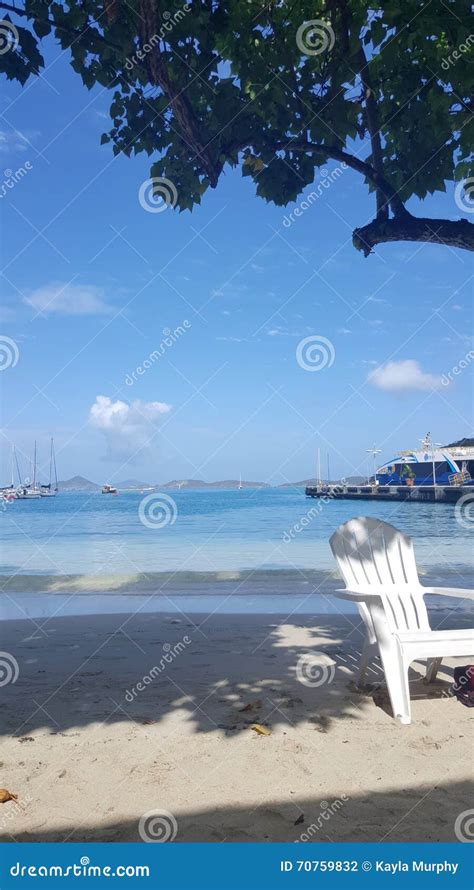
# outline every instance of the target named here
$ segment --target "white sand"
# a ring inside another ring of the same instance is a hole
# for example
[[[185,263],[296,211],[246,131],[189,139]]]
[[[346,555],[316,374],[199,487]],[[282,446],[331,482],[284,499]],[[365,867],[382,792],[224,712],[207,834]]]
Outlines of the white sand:
[[[446,663],[432,689],[420,682],[422,666],[415,664],[412,671],[413,725],[402,728],[391,716],[386,693],[360,695],[350,687],[351,671],[360,650],[361,632],[353,617],[310,616],[291,619],[266,616],[195,616],[191,619],[156,614],[131,616],[119,615],[48,619],[40,632],[30,620],[4,623],[2,647],[16,657],[20,671],[17,682],[3,687],[3,730],[0,785],[18,794],[21,807],[9,802],[0,807],[1,839],[41,841],[137,841],[140,816],[151,810],[168,810],[177,820],[176,841],[351,841],[455,841],[454,821],[469,806],[468,785],[474,713],[447,695],[453,662]],[[312,688],[298,681],[295,668],[302,654],[326,651],[330,681]],[[170,644],[167,664],[134,696],[132,689],[159,664]],[[270,726],[271,736],[258,736],[250,727],[251,720]],[[243,706],[261,699],[255,711],[242,712]],[[381,680],[379,671],[372,672],[372,681]]]

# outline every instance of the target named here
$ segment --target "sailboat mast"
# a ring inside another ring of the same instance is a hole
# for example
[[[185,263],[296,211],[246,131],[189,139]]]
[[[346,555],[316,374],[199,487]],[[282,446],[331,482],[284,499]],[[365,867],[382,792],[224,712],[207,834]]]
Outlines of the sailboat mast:
[[[51,438],[51,451],[53,464],[54,468],[55,486],[55,491],[59,490],[58,489],[57,469],[56,464],[56,460],[55,456],[53,438]]]
[[[15,448],[13,448],[15,459],[16,466],[18,477],[20,487],[22,484],[21,475],[19,467],[18,459]]]
[[[35,439],[34,446],[34,452],[33,471],[33,489],[36,489],[36,441]]]

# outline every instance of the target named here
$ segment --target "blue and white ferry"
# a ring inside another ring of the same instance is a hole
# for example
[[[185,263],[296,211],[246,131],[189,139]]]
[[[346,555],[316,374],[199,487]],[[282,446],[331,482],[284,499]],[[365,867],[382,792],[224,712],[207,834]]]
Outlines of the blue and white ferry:
[[[397,456],[393,457],[376,470],[376,484],[384,486],[389,485],[409,485],[413,486],[436,485],[474,485],[474,439],[465,438],[448,445],[443,445],[433,442],[429,432],[422,441],[421,448],[417,450],[400,452]]]

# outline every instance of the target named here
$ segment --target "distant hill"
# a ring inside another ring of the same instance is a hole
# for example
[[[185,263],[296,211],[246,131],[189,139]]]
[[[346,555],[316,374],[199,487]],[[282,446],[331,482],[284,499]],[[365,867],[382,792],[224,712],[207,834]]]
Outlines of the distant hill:
[[[194,479],[174,480],[159,484],[132,479],[115,482],[112,478],[111,483],[120,491],[140,491],[148,489],[164,490],[168,489],[177,490],[222,489],[238,489],[240,483],[243,488],[259,488],[270,487],[267,483],[248,481],[228,480],[209,482]],[[102,486],[95,483],[78,474],[70,479],[58,482],[59,489],[64,492],[71,491],[80,491],[89,492],[100,491]]]
[[[114,483],[115,487],[121,490],[140,490],[148,488],[152,488],[156,487],[156,484],[148,482],[145,482],[134,479],[126,480]]]
[[[280,488],[304,488],[308,486],[315,486],[317,483],[315,478],[310,479],[286,483],[279,485]],[[350,485],[362,485],[367,483],[367,476],[351,476],[346,477],[345,482]],[[333,480],[328,483],[331,485],[339,485],[341,480]],[[322,480],[325,485],[327,480]]]
[[[58,482],[58,487],[60,491],[98,491],[102,487],[95,483],[81,476],[77,475],[68,480]]]
[[[278,486],[280,488],[303,488],[307,486],[315,485],[317,481],[313,478],[309,479],[300,481],[283,483]]]
[[[474,447],[474,438],[464,438],[443,447],[447,448],[452,447]]]
[[[239,482],[239,480],[227,480],[211,482],[206,482],[202,480],[188,479],[186,480],[174,480],[156,487],[164,489],[210,489],[238,489],[240,484],[244,488],[263,488],[270,487],[267,483],[261,482],[245,481]]]
[[[242,489],[262,489],[271,487],[268,483],[259,481],[234,480],[222,480],[210,482],[195,479],[175,480],[160,484],[132,479],[115,482],[112,477],[111,483],[120,491],[169,490],[237,490],[241,484]],[[95,483],[78,474],[70,479],[58,482],[59,489],[64,492],[71,491],[78,491],[91,492],[100,491],[102,486]],[[298,488],[303,489],[307,486],[315,485],[317,481],[313,478],[292,482],[284,483],[276,487],[285,489]],[[354,485],[366,484],[367,479],[363,476],[352,476],[346,478],[347,484]],[[340,480],[329,483],[337,485]]]

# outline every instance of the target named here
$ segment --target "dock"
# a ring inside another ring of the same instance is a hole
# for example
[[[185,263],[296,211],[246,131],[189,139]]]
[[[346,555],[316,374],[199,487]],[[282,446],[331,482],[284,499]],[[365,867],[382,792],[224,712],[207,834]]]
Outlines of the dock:
[[[406,485],[375,485],[371,484],[363,485],[327,484],[323,483],[305,487],[305,493],[307,497],[341,500],[354,500],[434,502],[456,503],[463,495],[470,495],[474,498],[474,485],[422,485],[414,486]]]

